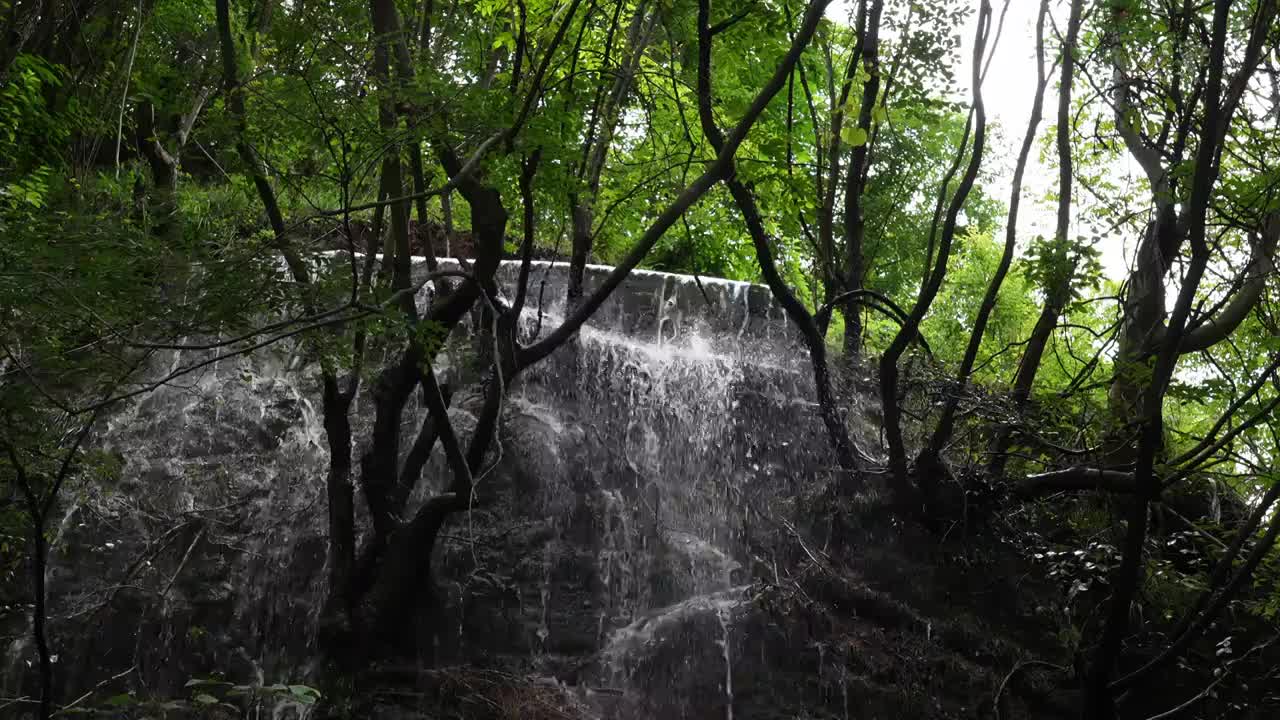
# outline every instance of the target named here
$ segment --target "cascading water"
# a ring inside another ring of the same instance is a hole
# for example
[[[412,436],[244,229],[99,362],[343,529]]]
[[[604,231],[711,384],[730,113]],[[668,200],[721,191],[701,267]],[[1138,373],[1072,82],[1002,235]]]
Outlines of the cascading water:
[[[595,693],[608,717],[698,716],[695,705],[731,720],[740,697],[738,646],[750,636],[738,623],[749,605],[750,567],[762,564],[755,540],[779,501],[802,478],[830,467],[826,440],[812,406],[807,362],[766,289],[748,284],[636,271],[571,342],[519,377],[505,404],[501,461],[476,484],[485,502],[455,518],[437,546],[444,629],[429,639],[439,662],[484,663],[554,675]],[[134,663],[153,689],[181,694],[184,680],[220,672],[247,682],[292,682],[308,676],[323,591],[326,451],[314,379],[284,347],[243,360],[221,363],[181,384],[160,389],[113,417],[100,442],[124,461],[119,487],[91,488],[68,517],[70,530],[50,575],[64,643],[76,636],[67,618],[98,619],[104,603],[112,606],[112,625],[74,639],[76,656],[95,659],[81,671],[63,676],[68,688],[85,687]],[[526,339],[555,327],[564,316],[565,265],[536,264],[522,321]],[[447,475],[438,449],[411,502],[420,503],[442,487]],[[466,351],[453,348],[435,366],[456,388],[467,381]],[[412,405],[403,425],[407,447],[424,411]],[[503,263],[499,283],[511,296],[519,266]],[[14,644],[5,665],[16,668],[31,655],[29,645]],[[714,697],[682,679],[689,667],[703,673]],[[586,291],[598,286],[610,268],[589,266]],[[159,601],[124,585],[151,585],[164,591]],[[368,422],[368,402],[358,412],[357,439]],[[469,419],[455,407],[458,430],[467,432]]]
[[[721,717],[734,718],[733,664],[736,614],[748,599],[751,536],[763,502],[786,491],[774,482],[784,473],[793,479],[825,462],[825,442],[813,421],[807,368],[779,309],[764,289],[747,284],[643,272],[636,273],[569,345],[529,371],[513,394],[513,404],[550,424],[557,455],[575,455],[573,464],[540,476],[541,492],[554,496],[568,491],[588,499],[592,568],[579,566],[577,582],[596,589],[584,602],[591,607],[599,671],[579,679],[587,685],[600,685],[625,699],[607,708],[612,717],[648,717],[655,710],[646,688],[670,669],[656,667],[653,655],[674,644],[693,643],[713,651],[718,662]],[[525,334],[557,325],[564,314],[560,292],[530,310]],[[584,518],[569,512],[552,520],[562,538]],[[563,266],[536,266],[532,277],[550,275],[556,288]],[[582,428],[588,440],[562,444],[566,427]],[[555,627],[572,627],[571,618],[551,625],[549,645],[556,646]],[[608,268],[595,268],[587,277],[597,284]],[[503,266],[504,280],[514,284],[513,266]]]
[[[66,490],[65,520],[51,546],[48,580],[52,639],[64,659],[55,679],[75,695],[126,669],[159,697],[183,697],[186,681],[219,673],[251,683],[264,674],[268,683],[298,681],[307,674],[323,588],[324,462],[323,430],[310,402],[313,382],[289,369],[293,359],[283,346],[247,359],[220,362],[153,392],[107,418],[96,444],[119,464],[118,472]],[[35,652],[28,642],[10,649],[12,664],[30,662]],[[30,677],[9,679],[4,684],[30,687]],[[5,628],[25,628],[25,617]],[[183,362],[176,352],[165,364]]]

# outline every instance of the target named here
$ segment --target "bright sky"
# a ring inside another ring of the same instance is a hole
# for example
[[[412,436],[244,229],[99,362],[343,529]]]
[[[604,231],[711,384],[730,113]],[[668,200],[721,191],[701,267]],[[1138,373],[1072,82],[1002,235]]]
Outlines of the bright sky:
[[[983,91],[988,117],[997,127],[994,149],[999,153],[990,166],[998,178],[994,192],[1007,202],[1017,153],[1029,119],[1036,81],[1036,59],[1035,26],[1039,3],[1034,0],[1011,0]],[[1054,232],[1057,203],[1046,198],[1051,191],[1056,194],[1058,180],[1056,167],[1041,160],[1039,145],[1033,150],[1023,184],[1023,201],[1019,221],[1019,247],[1037,234],[1050,235]],[[1121,234],[1103,239],[1099,247],[1106,273],[1115,280],[1126,276],[1127,258],[1132,248],[1130,239]],[[1058,69],[1053,67],[1055,51],[1052,45],[1046,53],[1046,64],[1053,74],[1046,95],[1039,132],[1042,139],[1056,126]],[[1049,6],[1058,28],[1066,32],[1068,3],[1056,1]],[[966,59],[971,51],[976,22],[975,13],[964,29],[962,38]],[[1073,217],[1072,234],[1096,232]],[[993,0],[993,28],[998,21],[1004,2]],[[1131,173],[1134,169],[1126,162],[1116,169],[1121,176]],[[1084,80],[1077,71],[1076,95],[1085,89]],[[1053,24],[1047,24],[1046,35],[1053,42]],[[964,87],[969,87],[966,70]]]
[[[1001,200],[1007,202],[1017,152],[1023,138],[1030,113],[1036,81],[1035,24],[1039,3],[1034,0],[1010,0],[1001,35],[982,90],[991,131],[986,170],[995,176],[989,191]],[[1037,234],[1050,235],[1054,231],[1055,204],[1047,196],[1057,189],[1057,172],[1051,164],[1041,161],[1039,143],[1033,150],[1023,185],[1023,198],[1019,220],[1019,248]],[[1125,277],[1131,238],[1114,236],[1101,241],[1102,261],[1107,274],[1115,280]],[[955,28],[962,40],[961,59],[955,72],[967,94],[971,69],[969,65],[976,22],[978,0],[972,0],[975,11],[963,27]],[[1056,112],[1056,70],[1045,99],[1044,113],[1039,130],[1042,139],[1054,125]],[[828,17],[847,19],[857,0],[834,0],[828,11]],[[1054,0],[1050,8],[1060,28],[1066,28],[1066,2]],[[998,21],[1004,4],[1001,0],[991,0],[994,10],[993,29]],[[1123,176],[1133,172],[1133,168],[1126,163],[1116,171]],[[1084,234],[1093,232],[1074,223],[1071,232]],[[1054,60],[1052,47],[1046,55],[1046,63],[1051,66]],[[1052,25],[1045,30],[1052,39]],[[1077,90],[1082,81],[1077,73]],[[1002,227],[997,238],[1004,237]]]

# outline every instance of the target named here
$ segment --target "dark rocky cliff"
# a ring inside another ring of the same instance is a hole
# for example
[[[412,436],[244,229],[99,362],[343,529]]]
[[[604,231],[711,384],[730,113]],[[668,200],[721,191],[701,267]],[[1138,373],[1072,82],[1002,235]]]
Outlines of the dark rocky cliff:
[[[388,668],[364,681],[361,711],[371,717],[434,716],[445,708],[457,717],[534,717],[533,699],[547,718],[592,714],[618,718],[972,717],[995,684],[994,673],[1019,658],[1019,645],[954,607],[927,607],[936,587],[969,586],[889,549],[903,542],[898,528],[855,520],[850,508],[874,506],[875,496],[835,498],[826,438],[812,404],[807,364],[765,288],[640,271],[634,274],[577,340],[523,376],[505,404],[499,460],[477,483],[474,509],[451,521],[437,550],[439,577],[405,633],[416,633],[423,657],[411,667]],[[59,685],[70,696],[107,680],[147,697],[187,697],[189,680],[217,675],[253,686],[312,681],[318,669],[316,646],[325,558],[324,442],[312,372],[289,347],[278,347],[158,390],[113,417],[97,441],[121,461],[115,482],[72,489],[58,532],[50,578]],[[526,333],[558,323],[564,266],[538,265]],[[22,693],[32,652],[22,635],[24,618],[12,612],[4,620],[9,642],[0,697]],[[465,332],[445,354],[445,377],[458,388],[451,412],[463,433],[469,427]],[[845,391],[850,427],[868,453],[878,447],[874,403],[851,381]],[[436,457],[413,500],[419,504],[443,485],[444,467]],[[309,706],[286,699],[274,702],[275,717],[301,716]],[[898,595],[879,593],[871,577],[885,579]],[[403,430],[410,438],[423,411],[416,410]],[[506,691],[515,710],[486,697]],[[930,592],[912,599],[912,576]],[[588,278],[597,283],[606,269],[591,268]],[[1024,611],[1010,600],[1011,618]]]

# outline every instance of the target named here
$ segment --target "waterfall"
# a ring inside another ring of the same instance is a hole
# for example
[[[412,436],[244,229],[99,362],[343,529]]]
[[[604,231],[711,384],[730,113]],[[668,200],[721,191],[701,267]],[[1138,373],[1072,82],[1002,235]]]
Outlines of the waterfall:
[[[529,370],[513,393],[513,404],[552,428],[544,434],[556,444],[555,456],[570,463],[540,464],[542,493],[556,498],[568,494],[588,498],[590,519],[570,513],[556,520],[560,534],[582,521],[595,527],[589,542],[595,567],[582,567],[579,583],[597,588],[590,596],[592,639],[599,657],[597,683],[623,695],[625,705],[607,708],[612,717],[649,717],[664,700],[650,691],[671,668],[653,654],[672,652],[672,663],[688,663],[690,652],[714,651],[721,716],[733,720],[736,625],[748,602],[752,501],[766,504],[786,490],[782,483],[817,465],[827,447],[804,399],[810,397],[808,367],[792,333],[778,331],[787,321],[766,290],[744,283],[643,272],[635,272],[580,332],[576,341]],[[564,319],[561,292],[526,310],[526,340],[537,330],[544,334]],[[574,635],[574,611],[552,607],[562,620],[548,619],[545,602],[538,625],[545,647],[557,648],[557,633]],[[531,277],[560,279],[563,266],[537,263]],[[588,267],[587,293],[597,285],[609,268]],[[498,275],[508,287],[515,282],[516,265],[504,263]],[[673,644],[700,644],[701,649],[673,649]]]
[[[496,663],[613,690],[623,703],[608,718],[663,716],[662,702],[714,702],[716,714],[732,720],[742,661],[736,653],[751,632],[742,627],[759,558],[751,554],[765,512],[788,500],[799,479],[830,466],[825,437],[812,409],[808,362],[767,289],[745,283],[635,270],[570,343],[519,376],[506,397],[499,464],[476,484],[484,502],[455,518],[437,547],[439,609],[423,603],[423,619],[449,629],[418,641],[443,663]],[[252,682],[301,682],[312,668],[325,579],[325,474],[327,451],[314,374],[284,346],[223,362],[145,397],[111,416],[99,442],[122,461],[119,483],[94,488],[68,517],[62,545],[75,552],[55,552],[50,588],[60,616],[73,617],[109,597],[122,606],[108,624],[59,637],[69,656],[95,659],[67,677],[68,686],[88,685],[135,662],[152,689],[179,694],[189,678],[214,671]],[[521,330],[526,343],[551,331],[564,317],[565,265],[539,262],[533,268]],[[456,390],[473,381],[466,332],[459,330],[435,367]],[[438,447],[405,512],[410,513],[443,487],[448,475]],[[715,670],[706,691],[691,686],[680,693],[653,692],[688,664]],[[513,297],[519,265],[505,261],[497,273],[504,296]],[[366,398],[353,416],[356,443],[367,434],[372,406]],[[405,447],[425,413],[414,401],[404,416]],[[586,293],[598,288],[611,268],[587,266]],[[120,585],[165,587],[163,607],[148,596]],[[32,650],[15,642],[5,666],[18,668]],[[463,435],[473,421],[457,402],[450,414]]]

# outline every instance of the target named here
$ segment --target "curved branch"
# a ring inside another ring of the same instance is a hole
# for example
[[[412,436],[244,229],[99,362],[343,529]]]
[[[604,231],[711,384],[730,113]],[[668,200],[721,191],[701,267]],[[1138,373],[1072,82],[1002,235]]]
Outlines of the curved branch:
[[[1266,223],[1260,240],[1254,243],[1251,260],[1235,284],[1237,289],[1231,299],[1215,314],[1199,323],[1184,334],[1179,350],[1183,355],[1207,349],[1228,337],[1247,317],[1260,300],[1266,287],[1267,282],[1277,271],[1273,256],[1280,238],[1280,213],[1273,213]]]
[[[819,409],[842,471],[852,472],[857,466],[853,445],[832,393],[825,343],[820,327],[826,326],[817,322],[786,284],[778,271],[773,257],[770,239],[764,225],[754,192],[739,178],[730,166],[725,181],[749,231],[761,270],[770,289],[789,318],[801,332],[810,357]],[[714,118],[711,94],[711,54],[714,31],[709,24],[710,0],[698,0],[698,108],[700,122],[705,136],[718,153],[725,148],[725,139]]]
[[[814,34],[830,0],[811,0],[800,27],[789,49],[770,79],[757,95],[743,117],[728,136],[724,148],[703,174],[696,179],[656,218],[632,249],[606,278],[592,295],[584,300],[575,312],[543,340],[519,350],[517,356],[517,367],[523,368],[544,358],[575,334],[644,258],[665,232],[729,170],[735,153],[765,108],[782,87]]]
[[[968,163],[947,209],[933,270],[922,285],[907,322],[900,329],[880,360],[880,391],[885,434],[889,451],[889,461],[895,496],[904,507],[913,492],[908,474],[908,462],[901,424],[902,409],[899,402],[898,362],[910,343],[937,295],[946,275],[959,215],[977,179],[985,149],[987,120],[982,90],[982,63],[990,36],[992,9],[989,0],[981,0],[972,58],[973,144]],[[933,477],[923,474],[921,479],[925,486],[921,488],[927,505],[931,503]],[[962,144],[957,150],[957,160],[964,156],[967,148]]]
[[[846,301],[854,301],[876,310],[897,323],[901,327],[906,327],[909,317],[905,310],[891,299],[883,294],[873,290],[863,288],[844,292],[837,295],[823,305],[815,316],[820,327],[825,328],[835,308]],[[916,326],[913,338],[929,356],[933,355],[931,348],[920,328]]]

